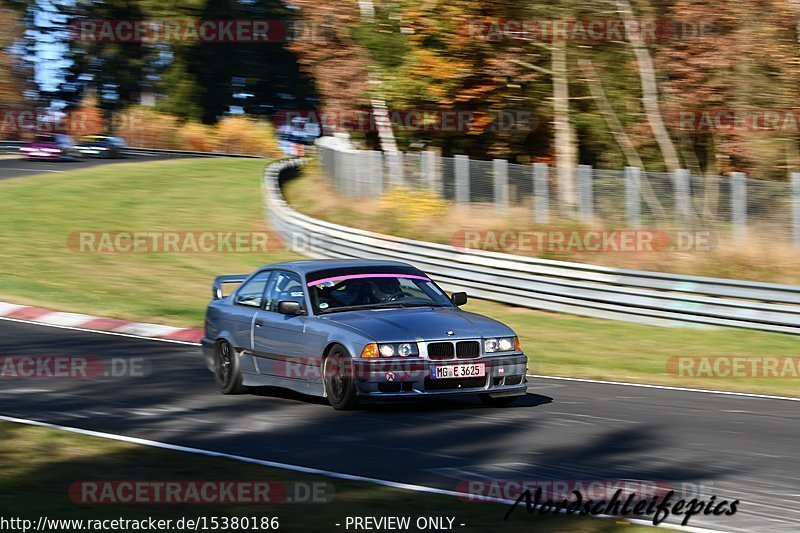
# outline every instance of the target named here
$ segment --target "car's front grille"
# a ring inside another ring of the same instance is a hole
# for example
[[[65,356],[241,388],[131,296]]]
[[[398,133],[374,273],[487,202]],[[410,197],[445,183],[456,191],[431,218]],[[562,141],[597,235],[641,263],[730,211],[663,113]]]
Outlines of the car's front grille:
[[[424,383],[426,391],[439,390],[450,390],[462,388],[464,389],[471,388],[481,388],[486,386],[486,377],[461,378],[441,379],[433,379],[429,378],[426,378]]]
[[[456,358],[461,359],[471,359],[480,357],[480,342],[472,340],[468,341],[432,342],[427,345],[428,355],[428,359],[440,361],[452,359]]]
[[[456,343],[456,354],[458,359],[476,358],[480,356],[480,343],[476,341],[462,341]]]
[[[454,346],[452,342],[437,342],[428,344],[428,358],[432,360],[445,360],[454,358],[455,352]]]

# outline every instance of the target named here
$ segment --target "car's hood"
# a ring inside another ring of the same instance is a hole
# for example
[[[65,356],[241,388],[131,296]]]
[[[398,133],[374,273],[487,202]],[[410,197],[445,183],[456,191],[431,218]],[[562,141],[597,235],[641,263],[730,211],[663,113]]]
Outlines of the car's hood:
[[[351,311],[323,315],[324,319],[354,328],[377,341],[393,342],[408,341],[421,341],[506,336],[514,335],[512,330],[500,322],[477,314],[465,312],[455,308],[425,308],[386,309]],[[452,336],[447,334],[453,332]]]

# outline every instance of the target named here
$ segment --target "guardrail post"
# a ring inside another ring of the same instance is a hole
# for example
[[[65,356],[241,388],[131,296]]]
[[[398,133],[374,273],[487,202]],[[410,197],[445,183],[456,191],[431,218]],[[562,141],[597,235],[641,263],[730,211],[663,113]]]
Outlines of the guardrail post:
[[[360,151],[355,151],[350,153],[349,162],[349,176],[344,176],[345,181],[350,185],[350,195],[356,197],[361,196],[368,185],[368,178],[366,175],[369,171],[368,162],[365,158],[364,152]]]
[[[371,184],[371,194],[375,197],[379,196],[383,193],[384,187],[383,156],[383,152],[379,151],[371,151],[369,155],[371,162],[369,166],[371,176],[369,176]]]
[[[389,184],[392,186],[402,186],[404,182],[403,169],[403,153],[399,151],[389,152],[385,153],[389,175]]]
[[[507,160],[501,159],[493,159],[494,191],[494,201],[496,209],[503,212],[507,211],[509,204],[508,164]]]
[[[625,181],[626,185],[625,190],[627,221],[628,228],[639,228],[641,225],[641,170],[637,167],[625,167]]]
[[[796,247],[800,248],[800,172],[796,172],[791,174],[792,200],[792,219],[794,243]]]
[[[455,174],[455,202],[458,204],[465,204],[469,203],[470,197],[470,175],[469,166],[470,162],[468,156],[464,155],[456,155],[454,158]]]
[[[690,184],[690,172],[686,169],[678,169],[675,174],[674,178],[675,196],[675,207],[676,213],[679,223],[683,226],[689,226],[691,221]]]
[[[340,184],[339,179],[340,174],[341,176],[344,154],[338,151],[333,153],[332,160],[331,171],[329,177],[332,179],[335,189],[340,193],[344,192]]]
[[[581,222],[587,223],[591,223],[594,215],[593,204],[593,186],[592,182],[593,176],[593,168],[589,165],[579,165],[578,170],[579,202],[579,215]]]
[[[742,241],[746,234],[747,216],[747,200],[746,177],[744,173],[739,172],[735,172],[731,174],[731,218],[734,239],[737,241]]]
[[[433,151],[423,151],[421,155],[422,172],[423,182],[425,183],[428,190],[440,196],[441,196],[441,189],[438,177],[437,160],[437,154]]]
[[[547,164],[543,163],[534,163],[533,168],[534,212],[535,222],[541,224],[545,224],[549,222],[549,185],[548,180],[549,168]]]

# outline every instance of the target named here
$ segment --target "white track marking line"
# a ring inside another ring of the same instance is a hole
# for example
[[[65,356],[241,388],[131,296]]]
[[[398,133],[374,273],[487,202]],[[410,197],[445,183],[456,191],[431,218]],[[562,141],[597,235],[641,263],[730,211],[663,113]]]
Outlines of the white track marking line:
[[[460,492],[420,485],[396,482],[374,478],[294,465],[220,452],[160,442],[136,437],[132,437],[60,425],[15,417],[0,415],[0,421],[8,422],[64,431],[73,433],[173,451],[227,459],[268,467],[309,474],[318,475],[338,479],[368,483],[415,492],[434,494],[453,497],[471,496]],[[658,527],[695,533],[721,533],[717,530],[662,523]],[[509,505],[515,504],[514,500],[481,496],[480,500]],[[629,522],[653,527],[652,522],[638,519],[623,519]],[[599,518],[621,520],[620,516],[595,515]],[[567,513],[564,509],[562,514]]]
[[[728,391],[721,391],[705,389],[697,389],[681,387],[639,383],[609,381],[555,376],[539,375],[534,374],[526,376],[533,378],[581,382],[588,383],[646,388],[676,391],[700,393],[764,399],[795,401],[800,401],[800,398],[759,394]]]
[[[45,173],[64,173],[65,171],[54,170],[36,169],[11,168],[2,168],[1,170],[22,171],[22,172]]]

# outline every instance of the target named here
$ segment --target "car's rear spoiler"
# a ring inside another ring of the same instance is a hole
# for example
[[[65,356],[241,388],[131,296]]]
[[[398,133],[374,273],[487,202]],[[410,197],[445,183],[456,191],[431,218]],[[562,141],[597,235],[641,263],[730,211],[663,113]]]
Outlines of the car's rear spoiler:
[[[229,284],[234,283],[239,284],[246,280],[249,276],[249,274],[238,274],[234,275],[224,275],[214,278],[212,294],[214,300],[223,298],[222,286],[225,284]]]

